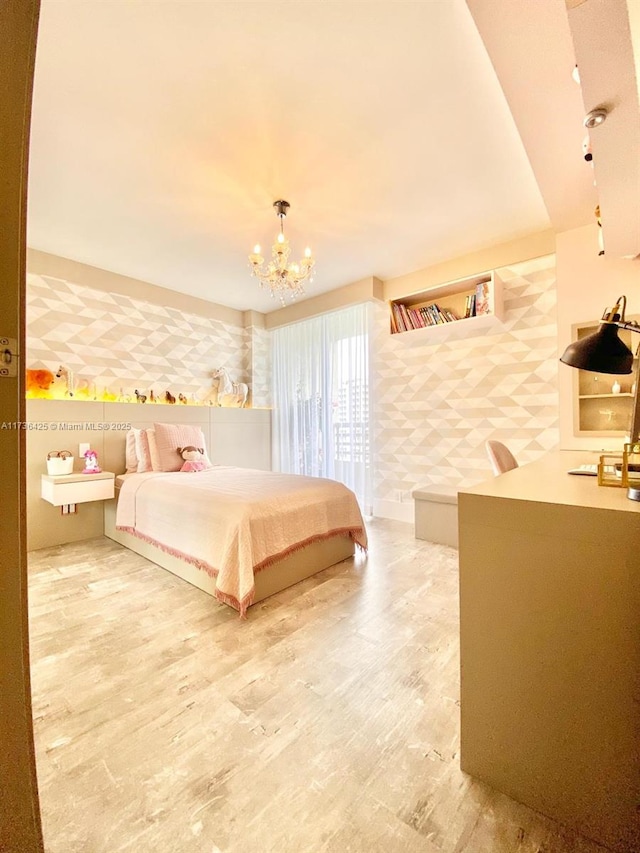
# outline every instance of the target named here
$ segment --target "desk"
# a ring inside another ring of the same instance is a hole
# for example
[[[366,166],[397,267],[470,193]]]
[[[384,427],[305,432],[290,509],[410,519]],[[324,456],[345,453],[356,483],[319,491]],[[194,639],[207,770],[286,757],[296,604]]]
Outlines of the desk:
[[[567,475],[567,469],[598,458],[586,452],[561,451],[459,493],[461,679],[461,768],[521,802],[622,853],[640,852],[640,503],[627,500],[626,489],[599,487],[595,477]]]

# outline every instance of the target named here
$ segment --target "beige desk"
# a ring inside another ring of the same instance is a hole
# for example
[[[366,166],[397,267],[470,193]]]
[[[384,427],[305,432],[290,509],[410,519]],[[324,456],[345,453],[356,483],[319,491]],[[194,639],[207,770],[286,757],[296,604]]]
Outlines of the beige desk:
[[[532,808],[575,827],[584,834],[623,853],[640,852],[640,503],[628,500],[624,489],[598,487],[596,478],[567,475],[567,469],[598,458],[585,452],[556,452],[533,464],[517,469],[459,494],[461,661],[461,768]]]

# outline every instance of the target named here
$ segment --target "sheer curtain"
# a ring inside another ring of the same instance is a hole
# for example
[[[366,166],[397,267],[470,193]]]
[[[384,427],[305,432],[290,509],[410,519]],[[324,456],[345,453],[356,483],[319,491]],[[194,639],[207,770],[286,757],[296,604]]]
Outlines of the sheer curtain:
[[[274,469],[285,472],[333,478],[342,482],[355,492],[363,514],[372,514],[369,382],[369,338],[370,306],[363,304],[274,330],[273,338]]]

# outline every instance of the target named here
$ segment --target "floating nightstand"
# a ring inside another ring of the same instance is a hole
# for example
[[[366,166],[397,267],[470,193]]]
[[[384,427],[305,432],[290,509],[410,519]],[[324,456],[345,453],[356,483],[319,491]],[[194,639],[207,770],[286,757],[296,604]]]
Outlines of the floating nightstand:
[[[41,475],[41,497],[55,506],[71,506],[80,503],[114,498],[114,491],[115,473],[104,471],[96,474],[76,474],[52,476],[48,475]]]

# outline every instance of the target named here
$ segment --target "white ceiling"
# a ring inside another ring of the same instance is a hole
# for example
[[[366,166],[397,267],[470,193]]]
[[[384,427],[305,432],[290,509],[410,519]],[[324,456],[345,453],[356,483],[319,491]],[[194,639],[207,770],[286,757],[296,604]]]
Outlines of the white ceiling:
[[[256,242],[269,246],[278,229],[272,201],[283,197],[292,204],[285,228],[295,257],[310,243],[317,259],[315,282],[306,289],[309,297],[372,275],[385,279],[556,225],[583,224],[592,181],[580,154],[581,127],[576,127],[577,141],[541,127],[537,147],[546,151],[544,183],[557,187],[549,215],[511,111],[517,116],[518,89],[504,84],[509,104],[464,0],[319,0],[272,2],[42,0],[32,123],[28,227],[29,246],[236,308],[269,311],[279,307],[249,275],[246,256]],[[516,0],[542,10],[537,38],[546,50],[523,63],[529,68],[567,62],[567,77],[557,83],[579,118],[582,109],[578,89],[570,79],[572,60],[568,31],[558,34],[558,16],[544,30],[544,5],[565,9],[562,0]],[[567,152],[575,150],[574,183],[586,191],[557,194],[558,181],[567,181]],[[535,132],[526,127],[527,151],[534,165]],[[553,181],[554,150],[565,155]],[[517,32],[504,32],[502,42],[519,38]]]

